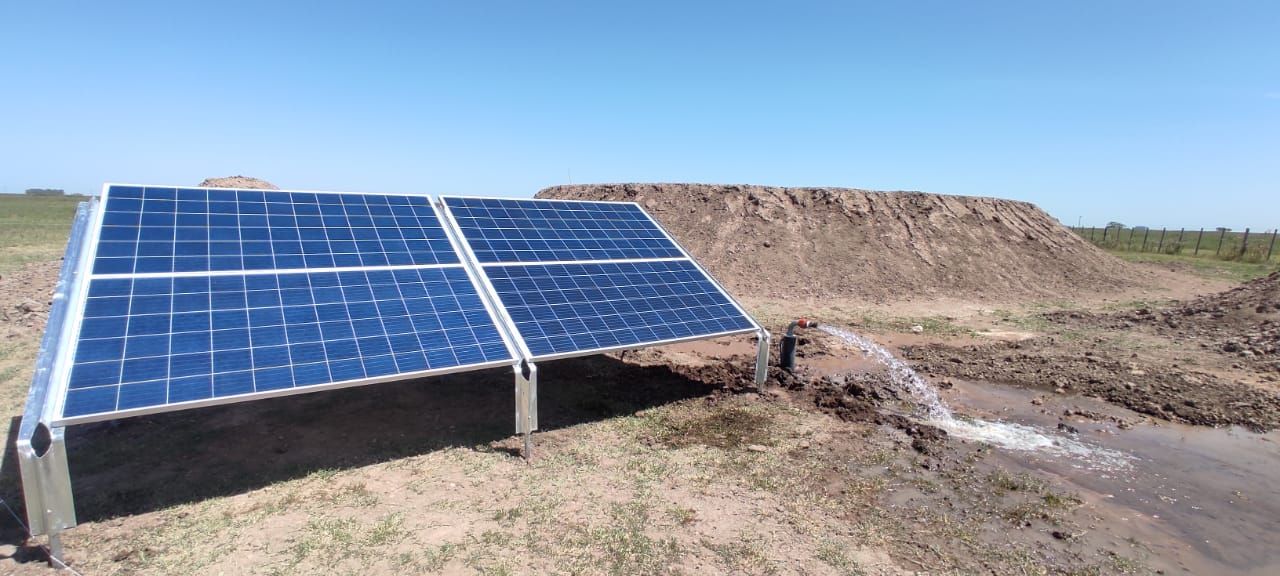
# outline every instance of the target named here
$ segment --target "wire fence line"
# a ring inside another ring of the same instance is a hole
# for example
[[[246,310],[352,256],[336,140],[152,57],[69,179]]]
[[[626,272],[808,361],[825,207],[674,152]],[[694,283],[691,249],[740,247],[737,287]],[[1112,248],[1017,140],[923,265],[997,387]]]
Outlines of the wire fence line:
[[[1105,227],[1071,227],[1076,234],[1100,247],[1111,250],[1160,253],[1174,255],[1185,255],[1251,262],[1269,262],[1280,256],[1276,253],[1277,229],[1256,232],[1246,228],[1242,233],[1228,228],[1200,229],[1177,229],[1141,227],[1127,227],[1120,225],[1110,225]]]

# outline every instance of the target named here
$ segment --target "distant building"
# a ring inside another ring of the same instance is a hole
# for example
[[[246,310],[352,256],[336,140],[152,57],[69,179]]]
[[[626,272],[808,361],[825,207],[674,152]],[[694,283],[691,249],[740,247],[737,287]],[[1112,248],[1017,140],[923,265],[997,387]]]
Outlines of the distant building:
[[[32,189],[26,189],[25,194],[33,196],[64,196],[66,192],[62,189],[30,188]]]

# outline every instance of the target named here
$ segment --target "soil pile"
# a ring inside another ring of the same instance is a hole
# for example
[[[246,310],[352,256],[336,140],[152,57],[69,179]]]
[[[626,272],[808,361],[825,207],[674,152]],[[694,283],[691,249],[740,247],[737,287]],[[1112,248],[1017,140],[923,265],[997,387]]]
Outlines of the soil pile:
[[[202,187],[231,188],[242,189],[257,189],[278,190],[278,187],[264,180],[239,175],[219,178],[207,178],[198,185]]]
[[[937,195],[917,192],[874,192],[854,189],[685,184],[611,184],[559,186],[539,191],[540,198],[636,201],[647,209],[730,290],[743,296],[806,297],[850,296],[878,302],[919,297],[960,297],[984,300],[1054,296],[1083,291],[1114,291],[1136,275],[1128,265],[1087,243],[1031,203],[987,198]]]

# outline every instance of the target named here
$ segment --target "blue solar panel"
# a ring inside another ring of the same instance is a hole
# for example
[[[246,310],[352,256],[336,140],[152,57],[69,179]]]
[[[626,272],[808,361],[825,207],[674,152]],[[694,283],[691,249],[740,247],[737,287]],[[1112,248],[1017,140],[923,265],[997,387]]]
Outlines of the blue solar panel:
[[[443,199],[480,263],[569,261],[684,257],[677,245],[637,206],[631,203],[465,198],[449,197]]]
[[[266,273],[92,279],[89,289],[63,410],[64,419],[182,403],[508,360],[511,355],[463,267],[445,267],[278,274]]]
[[[715,284],[688,260],[581,264],[492,266],[485,269],[499,297],[533,355],[543,356],[606,349],[754,329],[753,325]]]
[[[755,330],[757,326],[718,285],[637,204],[626,202],[593,202],[445,197],[441,199],[507,312],[530,354],[539,358],[568,356]]]
[[[106,192],[102,227],[92,270],[93,274],[118,274],[261,270],[459,263],[427,197],[355,194],[121,186],[111,186]]]

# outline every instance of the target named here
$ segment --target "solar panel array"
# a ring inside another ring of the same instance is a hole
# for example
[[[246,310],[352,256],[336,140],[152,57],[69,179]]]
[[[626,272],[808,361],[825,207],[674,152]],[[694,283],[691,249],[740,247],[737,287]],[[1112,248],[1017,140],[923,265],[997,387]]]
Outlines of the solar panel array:
[[[440,199],[454,220],[529,351],[536,358],[559,357],[694,338],[755,331],[755,324],[662,228],[634,203],[444,197]]]
[[[460,262],[427,198],[414,196],[126,187],[112,187],[105,192],[105,209],[62,411],[63,419],[81,419],[192,402],[276,393],[286,390],[512,361],[513,357],[475,285]]]
[[[87,257],[91,266],[58,413],[63,424],[425,374],[515,363],[519,344],[531,359],[559,357],[756,330],[756,325],[653,219],[633,203],[456,198],[441,199],[468,257],[460,256],[435,208],[426,196],[126,186],[110,186],[104,192],[101,219]]]

